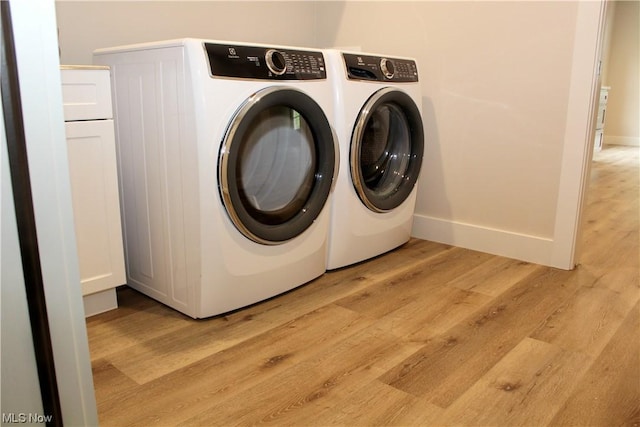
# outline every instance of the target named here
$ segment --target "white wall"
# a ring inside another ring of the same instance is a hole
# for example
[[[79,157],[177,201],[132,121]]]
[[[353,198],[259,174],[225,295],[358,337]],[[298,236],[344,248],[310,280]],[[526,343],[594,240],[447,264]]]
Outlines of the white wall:
[[[532,261],[562,265],[548,259],[557,237],[558,215],[561,209],[559,200],[566,164],[562,162],[566,146],[570,99],[579,90],[586,91],[588,105],[590,88],[588,84],[579,89],[573,86],[577,47],[576,32],[580,6],[578,2],[462,2],[345,2],[323,9],[323,22],[334,23],[323,44],[341,46],[361,46],[362,50],[417,57],[422,85],[426,143],[425,160],[420,180],[414,236]],[[586,107],[582,124],[586,129],[590,111]]]
[[[575,26],[576,4],[567,2],[548,3],[474,2],[350,2],[345,7],[332,43],[339,45],[359,44],[365,50],[418,57],[424,98],[423,103],[427,143],[417,213],[427,216],[539,236],[552,237],[568,95],[573,30]]]
[[[605,72],[603,72],[603,85],[611,87],[609,95],[604,133],[605,133],[605,144],[640,145],[640,1],[616,1],[611,3],[612,15],[609,24],[610,37],[605,63]]]
[[[92,64],[92,51],[101,48],[143,42],[187,37],[306,46],[314,46],[316,42],[316,3],[305,1],[281,2],[271,1],[57,1],[56,5],[61,53],[61,64]]]

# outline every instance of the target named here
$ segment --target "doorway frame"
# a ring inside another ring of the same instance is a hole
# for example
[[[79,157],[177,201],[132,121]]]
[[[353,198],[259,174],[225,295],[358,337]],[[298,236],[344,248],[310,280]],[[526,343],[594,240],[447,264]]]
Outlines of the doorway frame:
[[[552,250],[548,265],[568,270],[574,268],[579,260],[582,231],[583,214],[586,203],[594,146],[595,126],[601,81],[601,61],[606,15],[607,0],[579,1],[574,43],[570,90],[564,141],[561,172]],[[584,117],[589,117],[585,128]]]

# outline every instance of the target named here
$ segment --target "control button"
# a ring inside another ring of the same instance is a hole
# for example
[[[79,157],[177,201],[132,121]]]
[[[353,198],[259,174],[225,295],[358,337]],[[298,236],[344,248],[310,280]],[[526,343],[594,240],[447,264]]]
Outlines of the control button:
[[[286,71],[286,61],[284,56],[281,52],[271,49],[266,52],[265,57],[267,67],[273,74],[278,75],[283,75]]]
[[[380,66],[383,73],[386,78],[391,79],[393,78],[395,72],[395,68],[393,63],[392,61],[385,58],[382,58],[380,62]]]

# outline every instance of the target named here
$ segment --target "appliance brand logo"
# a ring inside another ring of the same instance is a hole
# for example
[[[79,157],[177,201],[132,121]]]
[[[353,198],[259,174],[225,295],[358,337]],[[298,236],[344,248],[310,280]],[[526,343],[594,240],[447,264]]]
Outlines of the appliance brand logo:
[[[228,50],[228,54],[229,52],[228,58],[235,59],[239,58],[239,56],[238,56],[235,48],[233,47],[229,47]]]

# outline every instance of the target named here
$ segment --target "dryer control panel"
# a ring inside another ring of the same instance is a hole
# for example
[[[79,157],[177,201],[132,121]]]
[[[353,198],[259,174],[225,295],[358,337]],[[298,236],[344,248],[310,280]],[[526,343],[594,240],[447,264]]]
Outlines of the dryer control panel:
[[[280,80],[307,80],[326,79],[326,72],[323,52],[315,51],[292,50],[287,48],[238,45],[230,45],[210,43],[204,43],[205,52],[208,58],[210,74],[213,77],[223,77]]]
[[[418,82],[418,77],[417,66],[414,60],[403,59],[365,55],[343,53],[343,57],[348,78],[354,80],[364,80],[394,82]]]

